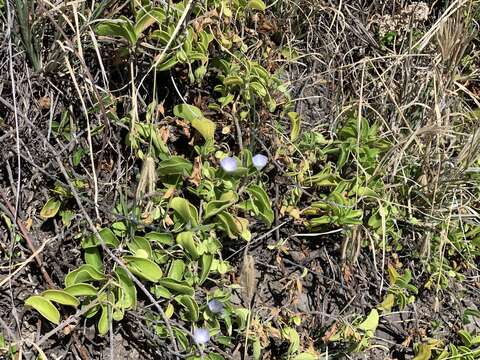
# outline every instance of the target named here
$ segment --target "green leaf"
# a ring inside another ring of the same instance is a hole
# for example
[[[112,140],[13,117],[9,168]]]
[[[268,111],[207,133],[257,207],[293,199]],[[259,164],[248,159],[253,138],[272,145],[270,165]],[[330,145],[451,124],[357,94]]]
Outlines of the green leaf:
[[[82,283],[93,280],[97,281],[101,281],[106,279],[104,275],[91,265],[85,264],[67,274],[64,281],[66,287],[68,287],[75,284]]]
[[[358,329],[368,332],[370,332],[374,333],[379,323],[379,315],[377,310],[376,309],[372,309],[370,313],[364,321],[359,325],[358,324]]]
[[[25,301],[25,305],[34,309],[39,312],[42,316],[51,322],[58,325],[60,321],[60,314],[57,308],[53,305],[51,301],[41,296],[35,295],[30,297]]]
[[[150,232],[146,234],[145,233],[145,238],[149,239],[148,240],[156,242],[160,244],[167,245],[173,245],[175,242],[173,236],[169,233]]]
[[[179,233],[176,238],[177,245],[178,244],[182,246],[182,247],[188,255],[190,255],[193,259],[197,259],[199,257],[199,253],[194,238],[194,233],[190,231],[186,231],[186,232]]]
[[[156,298],[158,298],[162,297],[166,299],[170,299],[172,296],[171,292],[167,289],[164,287],[159,285],[155,285],[152,289],[152,293],[154,294]]]
[[[290,112],[287,114],[290,120],[291,124],[290,139],[293,143],[298,137],[300,133],[300,127],[301,123],[300,116],[295,112]]]
[[[468,347],[471,347],[473,338],[471,334],[467,331],[463,329],[462,329],[458,331],[458,335],[461,339],[464,345]]]
[[[264,2],[261,0],[250,0],[247,4],[247,8],[261,11],[265,11],[266,10],[266,6]]]
[[[313,354],[308,352],[304,352],[299,354],[295,356],[294,356],[292,360],[317,360],[319,359],[319,355],[317,354]]]
[[[99,247],[91,247],[86,249],[85,248],[84,256],[85,262],[90,265],[91,265],[98,270],[101,271],[103,270],[103,266],[102,257],[98,248]]]
[[[152,8],[148,6],[141,7],[136,16],[137,19],[134,27],[137,38],[139,38],[142,33],[149,27],[156,22],[156,23],[161,24],[163,23],[166,17],[163,9],[157,8]]]
[[[133,240],[127,244],[128,248],[133,252],[135,256],[145,258],[151,258],[152,256],[152,249],[149,242],[146,238],[138,236],[135,236]]]
[[[199,281],[198,284],[201,285],[205,281],[208,276],[209,273],[212,266],[213,259],[213,255],[209,254],[203,254],[201,258],[200,259],[200,265],[201,269],[199,277]]]
[[[226,86],[235,86],[242,85],[244,82],[242,78],[238,76],[234,75],[229,75],[223,80],[223,84]]]
[[[264,86],[258,82],[251,82],[249,85],[257,95],[263,98],[264,97],[267,95],[267,92]]]
[[[185,175],[190,176],[193,170],[193,166],[191,162],[179,156],[173,156],[168,159],[164,160],[159,163],[157,171],[160,176],[179,175]]]
[[[102,309],[101,316],[98,323],[98,331],[100,336],[104,336],[108,332],[109,328],[108,315],[108,306],[104,305],[101,306]]]
[[[166,71],[170,69],[175,66],[178,62],[177,58],[174,56],[166,59],[156,66],[157,71]]]
[[[168,272],[167,277],[175,280],[180,281],[182,280],[185,269],[185,263],[183,260],[179,259],[174,259],[171,264]]]
[[[96,28],[96,33],[101,36],[106,36],[119,37],[123,38],[128,41],[131,45],[135,45],[137,41],[137,37],[135,33],[135,30],[130,20],[123,16],[118,19],[111,19],[102,21]]]
[[[170,206],[183,220],[186,224],[190,224],[190,226],[194,227],[198,226],[198,213],[196,208],[189,202],[185,199],[178,197],[174,197],[170,202]]]
[[[71,226],[72,221],[75,216],[75,214],[73,211],[69,210],[63,210],[59,212],[62,220],[63,225],[67,228]]]
[[[265,191],[261,186],[257,185],[252,185],[247,188],[247,192],[249,193],[254,204],[256,208],[255,214],[259,216],[268,226],[271,226],[274,220],[274,213],[271,207],[271,203],[269,198]]]
[[[241,224],[234,216],[229,213],[225,211],[220,211],[216,216],[217,220],[219,220],[218,225],[229,237],[233,239],[237,237],[241,232],[242,231]]]
[[[202,118],[204,117],[200,109],[195,106],[187,104],[179,104],[174,107],[173,112],[176,117],[179,117],[188,121],[192,121],[194,119]]]
[[[186,295],[180,295],[175,298],[182,306],[184,306],[188,311],[188,317],[190,321],[194,321],[195,322],[198,320],[199,316],[199,310],[198,305],[192,296]]]
[[[65,288],[64,291],[65,292],[71,295],[76,297],[79,296],[97,296],[99,290],[90,284],[84,283],[78,283]]]
[[[248,309],[244,308],[236,308],[233,310],[237,318],[239,325],[238,323],[239,330],[241,330],[245,328],[247,324],[248,319],[250,312]]]
[[[120,293],[118,297],[117,305],[119,305],[123,308],[135,308],[137,300],[137,291],[135,285],[128,275],[125,269],[120,267],[116,267],[115,272],[120,288]]]
[[[192,296],[194,295],[194,290],[187,282],[183,281],[179,281],[172,279],[168,278],[164,278],[159,281],[159,285],[163,286],[164,287],[177,293]]]
[[[226,209],[232,205],[237,201],[238,201],[238,195],[235,194],[235,198],[229,199],[213,200],[206,204],[204,218],[205,220],[213,216]]]
[[[162,275],[162,271],[160,267],[155,263],[151,260],[139,257],[133,256],[124,256],[123,258],[126,263],[129,270],[134,274],[145,280],[153,282],[157,282],[161,279]]]
[[[41,293],[41,296],[49,300],[60,304],[65,305],[76,307],[80,304],[79,300],[74,296],[65,291],[61,290],[57,290],[51,289],[53,290],[47,290]]]
[[[116,236],[110,228],[104,228],[99,231],[100,237],[103,241],[105,245],[109,247],[114,248],[118,247],[120,243]],[[81,245],[83,249],[86,249],[99,246],[101,243],[96,234],[92,234],[83,240]]]
[[[260,341],[258,337],[256,336],[254,336],[252,345],[253,359],[256,360],[260,360],[261,356],[261,351],[262,349]]]
[[[389,312],[390,312],[395,303],[395,296],[391,293],[389,293],[384,299],[381,304],[380,303],[379,309]]]
[[[54,198],[50,198],[45,204],[41,210],[40,213],[40,217],[45,220],[53,217],[57,214],[59,209],[61,205],[60,201]]]
[[[202,136],[205,140],[213,140],[214,138],[216,126],[214,122],[206,118],[195,118],[191,120],[191,123],[192,127],[196,129]]]
[[[428,344],[421,344],[418,346],[418,350],[416,356],[412,359],[415,360],[427,360],[431,359],[432,353],[432,345]]]
[[[286,327],[282,329],[282,337],[286,339],[290,344],[288,349],[287,352],[289,355],[294,353],[298,351],[300,343],[300,338],[297,332],[294,328],[290,327]]]

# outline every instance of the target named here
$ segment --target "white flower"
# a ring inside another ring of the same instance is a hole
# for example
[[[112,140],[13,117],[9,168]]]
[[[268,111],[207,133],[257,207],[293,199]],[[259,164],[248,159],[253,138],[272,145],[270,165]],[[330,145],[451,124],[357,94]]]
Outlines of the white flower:
[[[259,154],[258,154],[254,156],[253,157],[252,159],[254,167],[259,171],[265,167],[268,161],[268,159],[265,155]]]
[[[224,304],[216,299],[213,299],[208,302],[208,307],[211,312],[215,314],[219,314],[223,313],[224,309]]]
[[[196,344],[200,344],[199,345],[207,343],[210,339],[210,335],[208,329],[202,328],[197,328],[199,329],[195,329],[193,333],[193,338]]]
[[[238,165],[236,159],[232,157],[225,157],[220,161],[220,165],[225,172],[227,173],[231,173],[237,170]]]

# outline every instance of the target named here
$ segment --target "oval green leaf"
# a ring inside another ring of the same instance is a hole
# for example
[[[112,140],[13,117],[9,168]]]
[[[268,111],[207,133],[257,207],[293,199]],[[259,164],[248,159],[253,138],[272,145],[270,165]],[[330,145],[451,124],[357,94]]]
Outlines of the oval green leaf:
[[[40,212],[40,217],[45,220],[53,217],[57,214],[60,207],[61,206],[61,202],[56,199],[52,198],[47,201],[43,207]]]
[[[122,259],[124,259],[126,263],[129,270],[136,275],[145,280],[153,282],[158,282],[162,276],[162,271],[160,267],[155,263],[151,260],[139,257],[133,256],[126,256]]]
[[[184,281],[179,281],[172,279],[168,278],[164,278],[159,281],[160,285],[164,287],[177,293],[182,294],[193,296],[194,294],[194,289],[190,286]]]
[[[98,292],[98,289],[91,285],[86,283],[79,283],[65,288],[64,291],[65,292],[73,296],[96,296]]]
[[[42,316],[51,322],[58,325],[60,321],[60,314],[57,308],[53,305],[51,301],[41,296],[35,295],[30,297],[25,301],[25,305],[34,309],[39,312]]]
[[[203,118],[203,115],[200,109],[195,106],[187,104],[179,104],[174,107],[173,111],[175,116],[184,119],[188,121],[192,121],[193,119],[202,118]]]
[[[188,255],[190,255],[193,259],[197,259],[199,257],[199,253],[194,238],[194,233],[190,231],[186,231],[186,232],[179,233],[176,238],[177,245],[178,244],[182,246],[182,247]]]
[[[76,307],[80,304],[80,301],[74,296],[62,290],[52,289],[45,291],[41,293],[41,296],[51,301],[64,305]]]
[[[266,10],[266,6],[264,2],[261,0],[250,0],[247,5],[247,8],[261,11],[265,11]]]

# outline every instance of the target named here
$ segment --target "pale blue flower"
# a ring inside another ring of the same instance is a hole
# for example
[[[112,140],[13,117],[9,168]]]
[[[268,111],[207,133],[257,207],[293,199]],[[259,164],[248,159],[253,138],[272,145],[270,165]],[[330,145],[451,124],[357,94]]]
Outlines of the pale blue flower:
[[[193,334],[193,338],[195,342],[195,343],[200,345],[202,344],[206,344],[210,339],[210,335],[208,329],[204,328],[198,328],[194,330]]]
[[[231,157],[225,157],[220,161],[220,165],[225,172],[228,173],[232,173],[236,171],[238,166],[237,161],[235,158]]]
[[[217,299],[213,299],[208,302],[208,307],[211,312],[215,314],[222,314],[224,310],[224,304],[218,300]]]
[[[268,160],[267,156],[260,154],[256,154],[258,155],[253,156],[252,161],[255,168],[260,171],[260,170],[264,168],[268,162]]]

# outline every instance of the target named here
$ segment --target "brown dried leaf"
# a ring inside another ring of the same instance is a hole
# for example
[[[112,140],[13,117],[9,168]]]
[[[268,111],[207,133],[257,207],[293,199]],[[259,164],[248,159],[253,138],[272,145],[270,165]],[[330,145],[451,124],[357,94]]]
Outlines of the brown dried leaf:
[[[325,334],[321,339],[324,343],[329,342],[330,338],[334,335],[336,334],[337,330],[337,323],[334,323],[331,327]]]
[[[163,197],[164,199],[168,199],[172,197],[175,192],[176,188],[175,186],[171,186],[171,188],[170,186],[164,194]]]
[[[38,100],[38,104],[40,108],[40,109],[45,110],[49,109],[51,105],[51,101],[50,97],[46,96],[43,96]]]
[[[201,179],[201,167],[202,165],[200,156],[197,156],[194,160],[194,164],[192,174],[189,179],[189,181],[197,187],[200,185]]]
[[[168,127],[166,126],[162,126],[159,130],[159,134],[162,141],[163,141],[166,145],[168,141],[170,136],[170,132]]]
[[[256,281],[256,277],[255,262],[253,256],[249,255],[244,256],[244,260],[241,272],[241,284],[243,292],[244,299],[246,303],[250,304],[253,297],[255,293]]]
[[[182,128],[184,135],[188,138],[190,138],[191,137],[190,126],[189,124],[181,120],[177,119],[175,120],[176,124]]]

